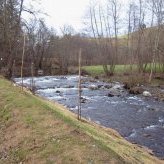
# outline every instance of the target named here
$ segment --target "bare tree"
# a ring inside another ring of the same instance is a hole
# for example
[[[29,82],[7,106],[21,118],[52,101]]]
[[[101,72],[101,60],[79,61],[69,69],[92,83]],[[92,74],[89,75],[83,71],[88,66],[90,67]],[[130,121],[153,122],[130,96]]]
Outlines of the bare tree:
[[[96,41],[97,49],[101,58],[101,63],[103,63],[103,68],[106,75],[113,75],[115,67],[116,61],[117,63],[118,49],[118,24],[119,16],[118,12],[119,6],[117,2],[113,0],[114,1],[108,1],[106,10],[105,10],[99,5],[90,4],[89,14],[90,16],[90,24],[93,34],[94,38]],[[111,29],[113,26],[114,35],[111,34]],[[110,24],[110,23],[112,19],[113,24]],[[109,71],[108,68],[108,64],[109,66]]]
[[[152,62],[151,67],[151,71],[149,79],[149,82],[151,82],[153,73],[153,67],[156,71],[156,62],[155,60],[160,58],[160,54],[161,52],[159,47],[160,41],[160,35],[162,34],[164,14],[164,2],[161,0],[152,0],[148,2],[151,4],[152,8],[152,25],[154,21],[154,16],[156,17],[157,25],[157,26],[158,27],[154,28],[155,32],[153,51]]]

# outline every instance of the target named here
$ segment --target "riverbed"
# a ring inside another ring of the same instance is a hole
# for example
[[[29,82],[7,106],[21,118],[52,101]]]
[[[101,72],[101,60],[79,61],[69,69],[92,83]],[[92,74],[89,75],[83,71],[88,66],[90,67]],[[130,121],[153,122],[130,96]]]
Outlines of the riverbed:
[[[82,116],[94,122],[103,126],[112,128],[118,131],[123,137],[129,141],[140,145],[145,146],[152,150],[155,155],[159,157],[164,158],[164,102],[156,100],[150,97],[145,97],[139,94],[138,96],[129,94],[123,87],[123,85],[117,82],[107,83],[87,77],[82,77],[82,96],[81,100],[82,104]],[[78,76],[73,75],[69,76],[58,76],[34,77],[35,93],[50,100],[59,102],[68,108],[71,112],[77,113],[78,97]],[[23,83],[25,87],[31,88],[31,77],[27,78],[24,78]],[[19,85],[21,85],[21,78],[17,78],[13,80]]]

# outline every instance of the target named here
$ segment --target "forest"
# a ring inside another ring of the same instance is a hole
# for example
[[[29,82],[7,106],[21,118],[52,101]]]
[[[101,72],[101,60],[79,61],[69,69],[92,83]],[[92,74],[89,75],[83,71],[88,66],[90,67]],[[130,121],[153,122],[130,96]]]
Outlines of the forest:
[[[0,73],[9,78],[21,75],[22,71],[24,76],[30,76],[32,68],[37,76],[37,70],[44,70],[44,75],[65,74],[69,73],[69,68],[78,66],[78,54],[80,47],[82,50],[82,66],[98,65],[102,65],[104,71],[107,76],[112,76],[115,72],[116,65],[130,65],[131,70],[136,65],[138,73],[144,73],[149,67],[150,81],[153,74],[157,72],[163,74],[164,70],[164,28],[163,24],[164,20],[164,0],[144,0],[130,1],[128,5],[123,9],[119,0],[107,0],[104,5],[95,1],[91,1],[87,10],[86,9],[85,23],[85,27],[83,31],[77,33],[71,25],[65,25],[60,29],[61,33],[59,36],[54,28],[52,28],[47,25],[44,19],[38,16],[37,12],[29,8],[25,5],[25,0],[1,0],[0,3]],[[22,16],[25,11],[33,17],[27,21]],[[121,10],[125,10],[125,14],[121,14]]]

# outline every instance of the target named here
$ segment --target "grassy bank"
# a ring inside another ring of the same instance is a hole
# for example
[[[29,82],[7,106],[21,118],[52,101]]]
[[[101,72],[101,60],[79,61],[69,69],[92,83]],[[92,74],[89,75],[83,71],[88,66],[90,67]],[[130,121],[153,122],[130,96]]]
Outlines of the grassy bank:
[[[102,65],[99,65],[95,66],[84,66],[83,69],[89,74],[94,77],[98,76],[101,78],[106,78],[104,79],[110,82],[113,81],[117,81],[125,83],[130,83],[135,85],[136,84],[144,84],[149,83],[150,67],[150,65],[148,65],[145,73],[138,73],[138,70],[137,65],[133,65],[131,70],[131,66],[129,65],[116,65],[115,70],[115,71],[114,75],[110,77],[111,78],[105,76],[105,73],[103,69]],[[155,86],[164,85],[164,82],[162,77],[164,76],[164,72],[163,74],[159,65],[156,65],[156,73],[153,77],[151,83],[151,85]],[[154,68],[153,72],[155,70]]]
[[[95,66],[85,66],[82,68],[90,74],[94,76],[97,76],[105,74],[105,73],[103,69],[102,65],[99,65]],[[115,69],[115,73],[123,73],[129,71],[130,67],[129,65],[125,66],[127,65],[117,65]],[[136,67],[136,66],[134,66],[133,68],[135,71]]]
[[[115,68],[115,73],[118,74],[127,73],[131,73],[131,71],[134,72],[138,72],[138,70],[137,65],[131,65],[133,66],[127,65],[116,65]],[[84,66],[83,69],[87,71],[89,74],[97,76],[95,75],[101,75],[106,73],[104,71],[102,65],[98,65],[96,66]],[[162,69],[158,63],[155,68],[154,66],[153,68],[153,72],[160,73],[162,73]],[[149,73],[151,72],[151,68],[149,63],[146,68],[145,73]]]
[[[121,137],[114,131],[110,129],[102,128],[97,125],[84,120],[81,122],[77,121],[76,116],[57,103],[53,103],[34,96],[27,92],[22,92],[19,88],[15,87],[8,81],[0,77],[0,154],[0,163],[39,163],[163,163],[158,159],[150,155],[143,149],[129,143]]]

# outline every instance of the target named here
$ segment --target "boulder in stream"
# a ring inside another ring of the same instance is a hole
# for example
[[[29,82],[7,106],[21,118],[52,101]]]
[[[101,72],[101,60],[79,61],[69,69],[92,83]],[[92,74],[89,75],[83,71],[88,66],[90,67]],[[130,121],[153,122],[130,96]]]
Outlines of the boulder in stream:
[[[115,89],[111,88],[109,91],[108,95],[106,96],[111,97],[117,96],[117,97],[121,96],[121,92]]]
[[[105,90],[106,89],[108,89],[112,88],[112,84],[108,84],[110,85],[104,85]]]
[[[58,90],[56,90],[56,93],[62,93]]]
[[[143,94],[143,96],[147,97],[151,97],[152,96],[150,92],[146,91],[144,91]]]
[[[104,86],[100,84],[96,87],[98,87],[100,89]]]
[[[64,86],[64,88],[74,88],[74,86],[72,85],[68,85]]]
[[[98,90],[98,87],[95,85],[90,85],[88,88],[91,90]]]
[[[106,96],[110,97],[114,97],[115,95],[111,93],[107,93],[109,94]]]
[[[122,90],[123,88],[121,85],[117,84],[112,87],[112,88],[116,90]]]
[[[87,99],[83,97],[79,98],[81,99],[81,103],[86,103]]]
[[[108,97],[112,97],[117,96],[117,97],[121,96],[121,95],[123,91],[123,86],[119,84],[117,84],[112,87],[111,85],[112,88],[109,89]],[[111,86],[109,86],[109,87],[110,87]]]

